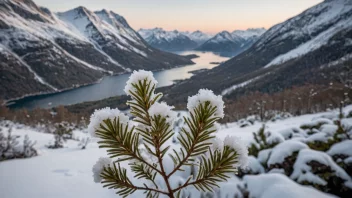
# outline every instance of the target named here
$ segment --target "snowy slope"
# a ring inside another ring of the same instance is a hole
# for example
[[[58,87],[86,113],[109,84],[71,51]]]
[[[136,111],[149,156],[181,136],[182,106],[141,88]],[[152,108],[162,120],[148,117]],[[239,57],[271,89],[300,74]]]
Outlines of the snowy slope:
[[[327,79],[325,79],[319,74],[324,73],[333,75],[343,71],[343,67],[348,67],[351,60],[352,47],[351,42],[352,36],[352,2],[349,0],[326,0],[287,20],[272,27],[260,36],[256,42],[250,47],[241,53],[217,67],[196,76],[181,85],[174,86],[170,92],[180,93],[181,89],[184,95],[170,97],[178,100],[188,95],[194,94],[199,87],[206,87],[213,90],[218,90],[218,93],[225,91],[231,94],[227,97],[232,97],[235,95],[250,91],[274,92],[295,86],[300,86],[306,83],[311,84],[326,83]],[[206,50],[221,49],[234,49],[223,44],[216,48],[218,42],[214,41]],[[217,37],[219,41],[223,41],[225,37]],[[259,77],[260,80],[249,81]],[[232,86],[237,88],[230,91]],[[264,74],[266,78],[260,78]],[[232,38],[227,34],[227,38]],[[194,85],[202,85],[197,87]]]
[[[35,146],[40,152],[39,156],[27,159],[18,159],[0,162],[0,174],[4,179],[0,180],[0,191],[2,196],[14,198],[55,197],[59,198],[64,197],[68,198],[81,197],[91,198],[100,197],[117,197],[113,190],[102,188],[102,184],[97,184],[93,182],[92,167],[98,158],[102,156],[107,156],[105,150],[99,149],[97,143],[94,141],[88,145],[87,149],[83,150],[79,149],[77,145],[77,141],[70,140],[65,143],[65,147],[61,149],[50,150],[44,146],[53,140],[53,135],[38,132],[34,129],[19,125],[13,127],[13,135],[17,135],[21,136],[20,142],[25,135],[29,135],[30,139],[38,142]],[[268,174],[245,176],[242,181],[235,177],[231,178],[229,182],[221,184],[221,197],[232,197],[239,193],[237,185],[243,186],[245,181],[252,196],[266,198],[293,197],[291,198],[302,197],[334,197],[321,192],[311,187],[306,187],[294,182],[284,175],[280,174]],[[298,127],[303,123],[316,117],[338,115],[337,111],[305,115],[267,123],[267,130],[275,133],[291,127]],[[229,123],[220,127],[220,131],[216,134],[220,139],[224,139],[228,135],[234,135],[249,143],[253,141],[252,133],[262,127],[262,123],[256,122],[255,124],[241,129],[237,123]],[[74,137],[85,137],[88,135],[85,131],[74,130]],[[141,185],[143,180],[133,178],[131,174],[130,179],[134,184]],[[176,181],[183,181],[182,177],[171,178],[173,184]],[[144,197],[143,193],[137,191],[133,197]],[[199,194],[190,189],[195,197],[199,197]],[[348,106],[345,111],[351,110],[352,106]],[[3,131],[7,131],[7,127],[2,126]],[[178,149],[177,145],[172,144],[172,147]],[[121,165],[126,166],[126,162]]]
[[[265,66],[267,67],[283,63],[291,59],[301,56],[317,49],[324,45],[326,45],[330,39],[339,32],[347,30],[352,27],[352,17],[351,13],[352,7],[352,2],[347,0],[336,0],[332,1],[327,1],[314,7],[291,19],[270,29],[258,42],[256,45],[259,48],[263,47],[270,39],[273,42],[278,42],[289,38],[307,40],[299,45],[287,52],[278,56]]]

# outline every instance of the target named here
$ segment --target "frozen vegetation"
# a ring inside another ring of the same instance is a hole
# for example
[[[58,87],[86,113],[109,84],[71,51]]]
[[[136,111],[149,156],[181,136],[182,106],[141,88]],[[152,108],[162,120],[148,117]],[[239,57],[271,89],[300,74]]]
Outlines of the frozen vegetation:
[[[263,198],[282,197],[348,197],[352,192],[352,146],[351,142],[352,120],[348,117],[352,109],[351,105],[344,108],[344,118],[340,118],[338,110],[320,113],[303,115],[296,117],[289,116],[282,119],[267,121],[264,126],[255,115],[244,120],[249,124],[244,126],[242,121],[213,126],[216,138],[210,142],[212,152],[219,150],[225,146],[229,146],[239,152],[239,160],[236,166],[241,167],[237,175],[232,174],[227,182],[219,183],[221,188],[215,188],[213,192],[199,192],[192,185],[182,190],[182,195],[194,197],[206,196],[221,197],[259,197]],[[6,121],[1,122],[0,152],[3,152],[7,144],[7,132],[12,131],[10,141],[16,141],[13,151],[24,151],[27,147],[31,150],[26,157],[10,157],[28,159],[11,159],[0,162],[0,191],[3,196],[12,198],[21,197],[116,197],[115,191],[104,188],[94,182],[98,182],[102,179],[100,173],[107,165],[111,165],[111,160],[107,158],[107,150],[98,148],[96,133],[100,122],[108,118],[115,117],[120,119],[122,124],[128,124],[135,125],[134,121],[130,121],[126,114],[116,109],[105,108],[94,113],[87,129],[75,129],[67,125],[63,124],[46,133],[38,129]],[[149,114],[154,117],[158,115],[166,117],[168,123],[172,123],[176,135],[163,145],[177,150],[182,147],[177,137],[182,131],[182,127],[189,131],[181,116],[187,116],[187,112],[174,112],[171,107],[162,102],[156,102],[149,110]],[[223,103],[221,96],[215,96],[210,90],[200,90],[198,94],[189,98],[188,108],[192,113],[195,107],[206,100],[217,107],[214,116],[222,117],[224,113],[222,109]],[[184,167],[184,171],[178,171],[169,178],[171,187],[176,188],[187,181],[188,176],[198,171],[197,166]],[[134,83],[143,78],[153,78],[149,72],[141,72],[130,78],[129,83]],[[143,186],[145,179],[138,179],[133,177],[133,173],[127,169],[127,176],[133,184]],[[164,158],[165,173],[171,173],[173,165],[171,158]],[[136,191],[132,197],[144,197],[143,191]],[[135,87],[127,85],[125,90],[130,93]],[[122,168],[129,168],[127,161],[121,162]],[[160,181],[161,177],[155,180],[164,188]],[[57,145],[54,149],[49,145]],[[93,140],[88,139],[92,134]],[[248,151],[250,156],[246,157]],[[239,138],[244,142],[240,143]],[[150,156],[151,161],[155,160]]]

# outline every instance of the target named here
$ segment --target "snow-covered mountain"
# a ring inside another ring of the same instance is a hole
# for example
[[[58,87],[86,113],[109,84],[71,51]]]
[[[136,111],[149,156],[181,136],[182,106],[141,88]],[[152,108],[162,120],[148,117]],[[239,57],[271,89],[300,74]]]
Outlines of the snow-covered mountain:
[[[83,7],[79,7],[62,13],[53,13],[49,9],[38,7],[32,0],[1,0],[0,5],[0,68],[1,72],[0,87],[1,99],[15,98],[37,93],[58,91],[96,82],[106,74],[117,74],[126,72],[132,69],[140,69],[155,70],[193,63],[189,59],[152,48],[131,28],[123,17],[113,12],[105,10],[94,12]]]
[[[192,32],[182,32],[192,40],[195,41],[199,45],[203,44],[205,41],[209,40],[212,36],[213,35],[209,34],[203,32],[199,30]]]
[[[187,35],[183,32],[180,32],[176,30],[172,31],[166,31],[161,28],[154,28],[152,29],[140,29],[138,32],[150,45],[156,48],[167,51],[178,51],[189,50],[194,48],[198,45],[196,41],[193,40]]]
[[[236,30],[231,33],[227,31],[223,31],[217,34],[213,37],[208,40],[196,49],[198,50],[204,51],[223,52],[227,52],[233,54],[231,55],[236,55],[242,52],[250,47],[266,30],[263,28],[250,28],[252,29],[242,30]]]
[[[327,0],[308,9],[300,14],[272,27],[267,31],[247,50],[217,67],[194,76],[190,79],[170,89],[168,95],[173,101],[182,100],[185,96],[194,94],[200,87],[211,89],[218,93],[220,93],[226,90],[226,94],[231,94],[227,97],[236,97],[236,95],[250,91],[274,92],[297,85],[302,85],[306,83],[316,84],[323,83],[338,79],[338,75],[351,67],[352,57],[352,2],[349,0]],[[221,37],[216,37],[220,40],[231,39],[230,34],[225,34]]]

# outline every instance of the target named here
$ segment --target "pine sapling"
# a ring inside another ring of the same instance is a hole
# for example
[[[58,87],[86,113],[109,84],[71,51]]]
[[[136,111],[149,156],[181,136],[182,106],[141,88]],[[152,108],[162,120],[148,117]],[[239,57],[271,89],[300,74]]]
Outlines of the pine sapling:
[[[126,197],[138,191],[144,191],[147,197],[157,197],[161,195],[169,197],[179,197],[183,189],[190,188],[206,192],[212,191],[219,186],[219,182],[225,182],[240,167],[246,166],[248,154],[247,147],[237,138],[228,136],[222,141],[214,136],[217,129],[216,121],[224,117],[224,103],[221,96],[216,96],[211,90],[201,89],[196,95],[189,97],[187,107],[190,115],[183,117],[185,124],[181,129],[177,138],[179,145],[173,149],[172,138],[174,134],[173,127],[176,115],[172,106],[168,106],[165,102],[158,102],[162,98],[162,93],[155,93],[157,82],[150,71],[134,71],[127,82],[124,90],[133,99],[127,103],[130,107],[130,112],[134,117],[133,121],[117,109],[106,108],[95,111],[91,117],[88,131],[94,138],[98,138],[99,147],[106,149],[109,158],[100,158],[93,168],[94,181],[102,183],[106,187],[117,190],[118,195]],[[173,177],[191,166],[193,175],[189,175],[183,182],[174,182]],[[143,181],[141,186],[132,181],[131,172],[136,179]],[[171,168],[166,162],[173,164]],[[129,168],[125,168],[128,164]]]
[[[37,142],[33,142],[30,140],[28,135],[25,135],[23,142],[23,157],[26,158],[27,158],[31,157],[36,156],[38,155],[37,151],[34,147],[34,146],[36,143]]]
[[[72,139],[72,129],[68,126],[63,123],[61,124],[59,124],[55,125],[54,138],[54,143],[50,145],[46,146],[51,149],[63,148],[64,144],[67,140],[68,139]]]

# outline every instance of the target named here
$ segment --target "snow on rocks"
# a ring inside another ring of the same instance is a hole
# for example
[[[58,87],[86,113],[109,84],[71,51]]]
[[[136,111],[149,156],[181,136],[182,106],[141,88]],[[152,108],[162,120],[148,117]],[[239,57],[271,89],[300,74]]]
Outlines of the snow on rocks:
[[[326,180],[330,179],[328,178],[323,178],[318,175],[318,172],[322,174],[326,177],[326,174],[330,173],[328,169],[331,169],[332,174],[340,178],[346,182],[351,182],[352,180],[350,176],[340,167],[334,162],[330,156],[323,152],[309,149],[302,149],[299,153],[297,157],[296,161],[293,167],[294,169],[293,173],[291,174],[290,178],[299,182],[300,183],[307,182],[324,186],[328,184]],[[328,166],[323,172],[322,168],[312,167],[314,166],[318,166],[321,165]]]
[[[281,143],[274,147],[272,151],[269,159],[267,163],[268,166],[275,164],[282,163],[285,159],[287,157],[292,155],[293,153],[305,148],[309,148],[308,147],[306,144],[293,140],[289,140]]]
[[[126,85],[124,89],[124,91],[127,95],[131,95],[131,92],[133,92],[136,90],[133,86],[134,83],[135,85],[139,83],[139,81],[142,81],[142,84],[144,80],[148,80],[147,81],[148,84],[150,80],[151,82],[151,86],[156,86],[158,82],[156,80],[154,77],[152,72],[150,71],[140,70],[136,71],[135,69],[131,75],[126,83]]]
[[[224,140],[224,146],[228,146],[236,151],[236,152],[238,156],[237,158],[238,160],[237,164],[234,166],[245,168],[248,164],[248,148],[245,144],[240,138],[233,136],[226,136]]]
[[[254,175],[256,176],[251,175],[245,176],[243,179],[246,184],[249,193],[249,197],[264,198],[270,198],[283,197],[287,198],[308,197],[312,198],[313,197],[326,198],[331,197],[330,195],[320,192],[310,187],[303,186],[294,182],[284,175],[280,174],[262,174],[260,175]]]
[[[216,108],[215,116],[218,117],[223,118],[224,116],[224,102],[221,95],[218,95],[218,96],[213,93],[213,91],[206,89],[200,89],[196,95],[189,97],[188,96],[188,100],[187,107],[190,112],[193,112],[195,108],[197,108],[199,104],[202,104],[208,101],[213,107],[217,107]]]
[[[112,109],[108,107],[98,110],[94,110],[96,111],[91,115],[90,122],[88,126],[88,130],[89,134],[93,137],[97,137],[95,132],[96,132],[97,129],[99,129],[101,124],[105,124],[102,122],[107,119],[111,119],[112,120],[116,118],[117,119],[119,119],[120,123],[124,124],[128,124],[129,120],[129,117],[119,111],[117,108],[113,109]]]
[[[173,106],[169,106],[164,102],[156,102],[149,108],[148,112],[151,117],[157,116],[159,115],[164,118],[166,119],[166,121],[172,125],[173,121],[176,119],[177,115],[177,113],[171,110],[175,107]]]
[[[108,165],[112,164],[112,160],[108,157],[101,157],[96,163],[93,167],[92,170],[93,174],[94,182],[99,183],[103,180],[102,179],[100,175],[102,172],[104,168],[105,167],[110,166]]]

